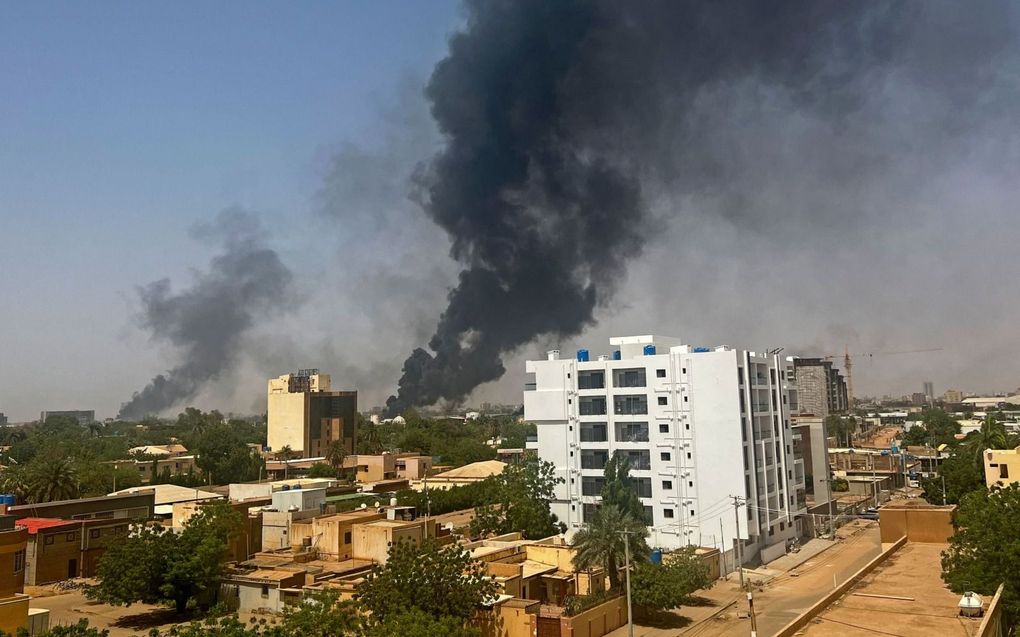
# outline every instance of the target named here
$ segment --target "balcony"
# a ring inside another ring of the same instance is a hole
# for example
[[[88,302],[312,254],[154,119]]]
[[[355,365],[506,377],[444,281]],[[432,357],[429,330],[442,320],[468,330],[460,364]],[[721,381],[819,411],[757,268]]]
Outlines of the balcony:
[[[537,383],[525,383],[524,386],[524,391],[536,391],[537,389]]]

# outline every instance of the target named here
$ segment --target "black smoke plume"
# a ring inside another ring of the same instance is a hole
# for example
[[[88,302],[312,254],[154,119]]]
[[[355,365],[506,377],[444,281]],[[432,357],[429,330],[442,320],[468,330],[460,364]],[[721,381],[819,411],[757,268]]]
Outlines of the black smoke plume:
[[[631,259],[639,255],[655,223],[648,204],[657,192],[668,191],[675,202],[688,197],[716,197],[722,215],[741,220],[754,193],[727,189],[741,146],[719,151],[691,115],[702,96],[722,87],[747,85],[749,91],[781,91],[791,104],[837,130],[876,91],[903,81],[938,93],[936,101],[949,111],[964,112],[971,95],[980,94],[981,72],[1010,35],[1007,3],[986,3],[979,12],[940,2],[846,2],[841,0],[748,2],[712,1],[470,0],[465,29],[451,37],[448,56],[437,65],[425,91],[446,147],[422,167],[419,182],[423,210],[451,236],[453,258],[465,266],[426,350],[418,348],[405,361],[397,395],[386,402],[391,415],[409,406],[461,399],[479,385],[504,374],[503,355],[542,336],[572,337],[593,324],[596,308],[608,301]],[[864,162],[873,170],[881,170],[882,156]],[[956,17],[983,29],[977,37]],[[847,172],[859,175],[860,165],[847,165]],[[758,219],[745,219],[753,230]]]
[[[174,293],[168,279],[159,280],[138,290],[142,306],[140,323],[155,340],[170,344],[179,352],[182,362],[164,374],[159,375],[121,407],[120,418],[134,419],[163,411],[195,397],[204,386],[232,367],[238,356],[243,336],[253,326],[260,315],[278,310],[290,302],[289,288],[292,276],[275,251],[266,247],[257,217],[240,209],[233,208],[221,212],[214,223],[197,227],[193,233],[197,238],[222,240],[223,252],[211,260],[208,271],[196,274],[191,288]]]

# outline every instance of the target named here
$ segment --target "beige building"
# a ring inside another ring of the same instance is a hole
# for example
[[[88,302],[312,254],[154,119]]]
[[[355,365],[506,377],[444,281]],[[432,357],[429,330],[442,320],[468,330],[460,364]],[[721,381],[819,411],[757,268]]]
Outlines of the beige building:
[[[312,369],[286,374],[268,381],[267,407],[268,411],[268,448],[276,453],[286,446],[305,457],[323,457],[333,441],[342,440],[348,452],[353,454],[355,446],[355,423],[357,411],[357,391],[331,391],[331,377]]]
[[[943,393],[943,401],[946,403],[961,403],[964,399],[963,392],[958,390],[948,389]]]
[[[1001,485],[1005,486],[1020,481],[1020,447],[1009,450],[986,450],[983,457],[986,484],[989,488],[996,485]]]

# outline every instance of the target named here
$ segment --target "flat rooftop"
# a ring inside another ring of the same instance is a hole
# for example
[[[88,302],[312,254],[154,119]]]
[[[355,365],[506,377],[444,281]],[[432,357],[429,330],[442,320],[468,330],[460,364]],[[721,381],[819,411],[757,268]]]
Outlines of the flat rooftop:
[[[941,637],[968,637],[976,634],[982,618],[958,617],[958,605],[961,595],[951,592],[941,580],[940,554],[948,545],[908,542],[839,599],[818,615],[798,634],[814,637],[873,637],[877,635],[937,635]],[[873,597],[869,595],[887,596],[891,598]]]

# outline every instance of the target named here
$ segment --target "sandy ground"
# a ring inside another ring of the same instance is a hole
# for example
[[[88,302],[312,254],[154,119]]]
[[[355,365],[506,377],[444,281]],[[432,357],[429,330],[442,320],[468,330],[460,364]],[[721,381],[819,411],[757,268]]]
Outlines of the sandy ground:
[[[789,572],[773,570],[751,571],[744,577],[755,584],[753,592],[759,635],[765,637],[774,633],[833,589],[833,581],[842,582],[881,552],[878,524],[867,520],[839,529],[840,541]],[[674,612],[675,620],[654,626],[634,625],[634,637],[696,636],[701,637],[746,637],[750,632],[750,621],[746,618],[747,606],[746,594],[740,590],[736,575],[731,574],[728,580],[719,582],[712,588],[701,592],[702,605],[684,607]],[[612,632],[610,637],[625,637],[628,630],[624,627]]]
[[[163,607],[141,604],[135,604],[129,607],[120,607],[103,604],[86,599],[81,591],[59,592],[49,588],[25,591],[35,596],[30,600],[30,608],[42,608],[50,610],[50,627],[74,624],[83,618],[88,619],[90,626],[108,629],[111,637],[129,637],[137,635],[146,635],[151,628],[165,629],[183,620],[171,610]]]

